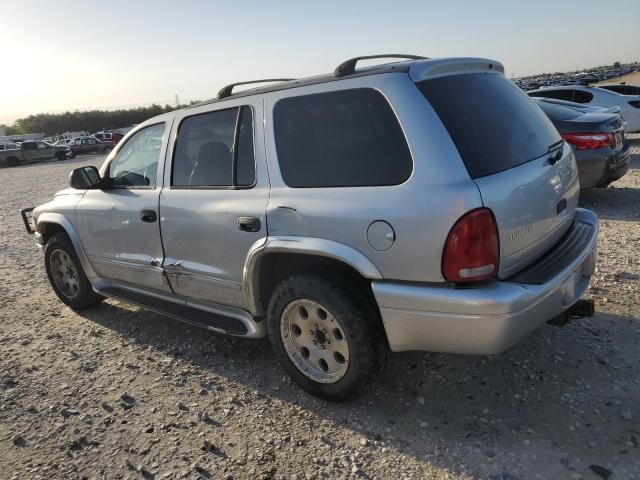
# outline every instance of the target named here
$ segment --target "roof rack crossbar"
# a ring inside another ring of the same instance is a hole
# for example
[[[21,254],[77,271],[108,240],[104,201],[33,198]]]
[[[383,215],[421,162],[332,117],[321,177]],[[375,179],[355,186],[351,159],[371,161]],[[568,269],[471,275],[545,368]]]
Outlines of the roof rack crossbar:
[[[256,83],[277,82],[283,82],[295,80],[291,78],[278,78],[276,79],[262,79],[249,81],[239,82],[227,85],[220,89],[217,95],[217,99],[221,99],[226,98],[232,95],[233,88],[237,86],[252,84]]]
[[[343,77],[354,73],[357,62],[361,60],[384,58],[395,58],[416,60],[427,59],[427,57],[405,54],[382,54],[378,55],[358,56],[347,60],[340,64],[334,71],[334,77]]]

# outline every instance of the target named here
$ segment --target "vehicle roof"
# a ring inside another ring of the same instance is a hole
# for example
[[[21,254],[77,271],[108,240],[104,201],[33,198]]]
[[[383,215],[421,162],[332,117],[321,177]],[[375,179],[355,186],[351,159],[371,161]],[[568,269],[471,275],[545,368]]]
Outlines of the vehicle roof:
[[[409,73],[424,77],[424,78],[456,73],[468,73],[480,71],[494,70],[498,73],[504,73],[504,68],[502,64],[494,60],[470,57],[451,57],[449,58],[428,58],[417,60],[409,60],[380,64],[358,68],[355,72],[344,76],[336,76],[334,72],[326,74],[287,81],[241,91],[220,99],[215,98],[196,103],[183,108],[186,110],[206,105],[249,96],[319,84],[339,81],[366,76],[390,73]]]

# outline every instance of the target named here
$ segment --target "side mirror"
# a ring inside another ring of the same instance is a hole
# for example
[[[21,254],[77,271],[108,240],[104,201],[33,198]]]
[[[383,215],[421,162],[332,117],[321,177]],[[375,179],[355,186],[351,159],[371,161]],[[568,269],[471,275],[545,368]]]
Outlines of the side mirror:
[[[85,166],[73,170],[70,175],[70,187],[76,189],[93,189],[101,186],[102,182],[98,169],[94,166]]]

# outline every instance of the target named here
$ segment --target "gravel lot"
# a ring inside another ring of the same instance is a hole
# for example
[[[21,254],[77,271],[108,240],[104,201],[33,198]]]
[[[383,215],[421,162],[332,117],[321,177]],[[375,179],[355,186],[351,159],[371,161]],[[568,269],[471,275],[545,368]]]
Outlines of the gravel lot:
[[[290,382],[266,343],[221,336],[112,300],[78,315],[58,301],[49,287],[40,254],[20,223],[18,208],[42,203],[67,185],[69,169],[88,163],[99,164],[103,157],[86,156],[62,163],[56,162],[0,170],[0,478],[292,478],[561,479],[602,479],[640,479],[640,135],[632,139],[635,155],[632,171],[610,188],[583,193],[581,203],[601,216],[598,270],[588,295],[597,300],[598,314],[564,328],[544,327],[501,356],[479,357],[422,353],[393,354],[381,378],[365,396],[349,404],[330,404],[307,395]]]

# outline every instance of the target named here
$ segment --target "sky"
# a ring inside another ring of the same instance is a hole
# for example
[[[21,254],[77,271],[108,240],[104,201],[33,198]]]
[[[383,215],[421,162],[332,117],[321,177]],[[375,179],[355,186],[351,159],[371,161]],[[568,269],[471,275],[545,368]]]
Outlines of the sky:
[[[45,0],[0,0],[2,64],[0,71],[0,125],[30,114],[71,110],[127,108],[155,103],[175,103],[175,94],[182,102],[213,97],[224,84],[251,79],[275,77],[301,77],[330,72],[343,60],[355,56],[381,53],[409,53],[431,57],[476,56],[502,61],[509,76],[522,76],[551,71],[565,71],[617,62],[640,61],[640,0],[616,0],[614,9],[602,0],[537,0],[533,3],[514,0],[459,0],[373,1],[347,0],[284,1],[115,0],[101,1]]]

